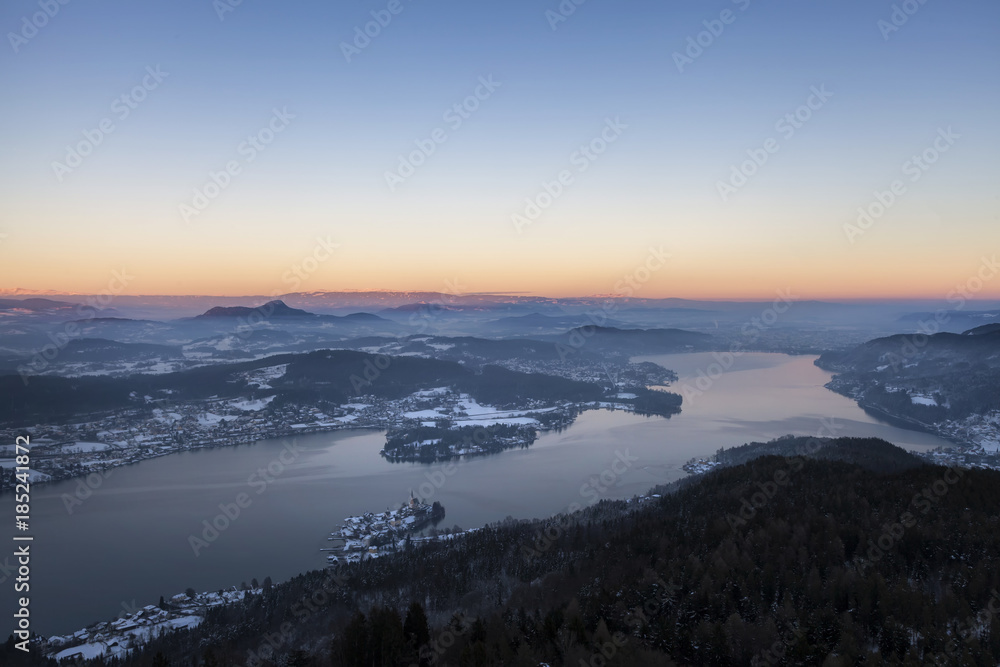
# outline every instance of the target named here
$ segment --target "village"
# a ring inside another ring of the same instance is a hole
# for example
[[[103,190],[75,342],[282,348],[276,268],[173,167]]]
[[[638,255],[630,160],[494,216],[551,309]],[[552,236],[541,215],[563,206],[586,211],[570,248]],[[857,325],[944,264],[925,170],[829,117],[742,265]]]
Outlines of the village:
[[[56,660],[88,660],[101,656],[110,657],[126,657],[133,650],[159,635],[185,628],[197,627],[203,620],[205,612],[210,608],[240,601],[249,596],[262,594],[263,588],[246,588],[239,590],[233,588],[216,592],[196,593],[192,590],[161,600],[159,605],[149,605],[139,608],[123,606],[123,610],[117,619],[97,623],[69,635],[34,639],[42,644],[41,649],[49,657]]]
[[[328,540],[336,543],[335,547],[324,549],[329,564],[334,565],[344,562],[357,562],[399,550],[414,542],[425,541],[435,536],[413,538],[413,533],[420,531],[429,525],[436,524],[444,518],[445,509],[437,500],[432,504],[423,503],[411,493],[409,501],[400,508],[379,513],[369,512],[359,516],[347,517],[339,530],[331,534]],[[459,534],[463,531],[448,531],[446,535]]]

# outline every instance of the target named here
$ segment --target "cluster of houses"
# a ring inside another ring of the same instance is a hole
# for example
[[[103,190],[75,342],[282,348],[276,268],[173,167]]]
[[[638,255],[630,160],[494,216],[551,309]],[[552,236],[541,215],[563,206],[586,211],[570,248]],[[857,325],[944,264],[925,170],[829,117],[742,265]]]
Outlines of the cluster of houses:
[[[413,533],[444,517],[444,508],[438,502],[427,504],[414,497],[412,491],[409,501],[400,508],[379,513],[366,513],[360,516],[347,517],[343,526],[337,531],[330,534],[329,540],[337,543],[336,547],[323,550],[328,552],[327,559],[330,564],[336,564],[342,562],[358,562],[367,558],[376,558],[380,555],[395,551],[405,546]]]
[[[234,590],[195,594],[179,594],[163,601],[160,606],[148,605],[141,608],[126,608],[120,616],[112,621],[100,622],[66,636],[54,636],[44,639],[44,651],[48,657],[58,660],[86,660],[99,657],[125,657],[135,648],[162,634],[183,628],[191,628],[200,624],[208,608],[238,601],[249,595],[261,594],[262,589]]]

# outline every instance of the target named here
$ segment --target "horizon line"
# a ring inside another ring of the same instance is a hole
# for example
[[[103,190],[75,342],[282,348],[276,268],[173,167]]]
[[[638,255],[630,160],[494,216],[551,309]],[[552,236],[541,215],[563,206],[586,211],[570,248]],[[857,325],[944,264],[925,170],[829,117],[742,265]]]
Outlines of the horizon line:
[[[773,301],[776,295],[747,297],[725,296],[698,297],[682,296],[639,296],[619,294],[592,294],[555,296],[546,294],[520,291],[482,291],[453,294],[432,290],[364,289],[318,290],[291,292],[270,295],[258,293],[232,294],[210,293],[199,294],[183,293],[123,293],[111,295],[97,292],[79,292],[16,288],[7,290],[0,289],[0,299],[20,299],[58,297],[147,298],[210,299],[264,299],[263,303],[288,297],[332,295],[340,294],[351,295],[392,294],[406,295],[429,294],[455,299],[471,297],[501,297],[561,300],[608,299],[627,301],[669,301],[757,303]],[[900,296],[896,295],[858,296],[841,295],[816,297],[792,297],[795,302],[863,303],[893,302],[948,301],[948,296]],[[1000,302],[1000,296],[963,299],[968,303]]]

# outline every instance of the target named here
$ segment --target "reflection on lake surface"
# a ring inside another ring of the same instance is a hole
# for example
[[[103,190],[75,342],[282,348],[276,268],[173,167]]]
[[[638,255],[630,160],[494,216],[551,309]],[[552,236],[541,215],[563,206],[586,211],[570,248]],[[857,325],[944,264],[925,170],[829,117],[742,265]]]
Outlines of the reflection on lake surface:
[[[685,475],[680,467],[692,457],[712,455],[717,449],[789,434],[816,435],[825,419],[840,427],[836,435],[877,436],[914,450],[949,444],[931,435],[903,430],[870,418],[850,400],[823,388],[831,375],[813,365],[814,357],[746,353],[701,395],[685,402],[682,413],[669,419],[602,410],[584,412],[566,431],[543,433],[532,447],[459,462],[446,475],[443,466],[385,462],[378,454],[385,440],[380,432],[355,430],[303,436],[294,439],[264,441],[251,445],[181,453],[114,470],[93,495],[69,515],[60,496],[76,492],[77,479],[36,487],[33,500],[33,551],[31,588],[33,627],[42,634],[66,633],[121,613],[123,605],[145,605],[187,589],[214,590],[270,576],[276,581],[325,565],[326,537],[346,516],[385,509],[407,498],[411,489],[445,505],[447,515],[441,526],[475,527],[510,516],[521,518],[546,516],[601,497],[625,498]],[[243,492],[251,502],[197,557],[188,540]],[[711,354],[641,356],[677,371],[681,380],[671,388],[679,392],[715,361]],[[598,491],[598,477],[616,462],[614,475],[613,487]],[[12,513],[13,503],[3,502],[5,517]],[[13,628],[6,620],[3,637]]]

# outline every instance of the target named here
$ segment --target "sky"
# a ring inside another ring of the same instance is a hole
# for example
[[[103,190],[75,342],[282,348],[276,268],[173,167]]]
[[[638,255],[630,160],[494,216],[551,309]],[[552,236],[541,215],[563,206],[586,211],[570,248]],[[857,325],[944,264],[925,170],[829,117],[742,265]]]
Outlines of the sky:
[[[618,293],[623,277],[638,277],[632,297],[768,298],[785,289],[803,298],[943,298],[959,286],[974,286],[976,298],[1000,298],[1000,277],[990,268],[1000,241],[1000,75],[1000,5],[990,0],[738,0],[469,2],[416,0],[313,1],[205,0],[146,1],[8,0],[0,9],[0,89],[0,287],[90,293],[241,295],[372,289],[525,293],[564,296]]]

